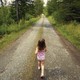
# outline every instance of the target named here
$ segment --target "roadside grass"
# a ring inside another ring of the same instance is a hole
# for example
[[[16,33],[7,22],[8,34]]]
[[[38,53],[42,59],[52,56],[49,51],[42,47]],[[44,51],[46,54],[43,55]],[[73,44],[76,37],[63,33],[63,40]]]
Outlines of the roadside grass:
[[[49,20],[56,30],[68,40],[75,46],[79,49],[80,49],[80,24],[74,21],[74,22],[69,23],[65,24],[62,24],[55,22],[54,18],[53,20],[51,16],[48,18]]]
[[[35,23],[39,18],[32,18],[31,20],[28,21],[23,21],[22,19],[19,23],[19,24],[13,24],[8,27],[8,26],[6,26],[6,30],[5,30],[5,27],[4,27],[2,29],[0,28],[1,31],[0,32],[2,31],[2,33],[0,34],[0,51],[1,49],[6,48],[7,45],[8,45],[20,37],[23,33],[26,32],[26,30],[27,30],[32,27],[31,26],[32,24]],[[3,33],[4,32],[4,33]],[[2,34],[2,35],[1,35]]]

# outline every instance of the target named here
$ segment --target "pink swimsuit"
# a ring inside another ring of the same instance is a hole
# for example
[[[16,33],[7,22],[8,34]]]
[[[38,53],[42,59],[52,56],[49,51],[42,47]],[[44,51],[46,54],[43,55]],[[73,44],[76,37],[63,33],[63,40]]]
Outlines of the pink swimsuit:
[[[37,54],[37,59],[40,60],[45,60],[45,51],[43,49],[41,52],[40,50]]]

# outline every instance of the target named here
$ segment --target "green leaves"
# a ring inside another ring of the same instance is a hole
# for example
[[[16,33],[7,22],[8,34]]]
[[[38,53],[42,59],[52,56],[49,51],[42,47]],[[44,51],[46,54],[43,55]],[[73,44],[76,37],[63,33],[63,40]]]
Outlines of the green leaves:
[[[21,18],[22,19],[23,18],[28,20],[33,17],[40,15],[43,11],[43,2],[40,0],[34,0],[36,1],[30,0],[17,0],[19,1],[14,1],[11,8],[11,16],[16,22],[18,20],[19,22]]]
[[[40,0],[35,0],[35,12],[36,16],[41,14],[43,11],[43,2]]]
[[[80,14],[79,16],[80,12],[80,1],[78,0],[50,0],[48,3],[47,9],[48,11],[48,15],[53,15],[55,19],[59,22],[63,21],[61,22],[65,21],[63,22],[68,22],[74,20],[79,21],[80,23]]]

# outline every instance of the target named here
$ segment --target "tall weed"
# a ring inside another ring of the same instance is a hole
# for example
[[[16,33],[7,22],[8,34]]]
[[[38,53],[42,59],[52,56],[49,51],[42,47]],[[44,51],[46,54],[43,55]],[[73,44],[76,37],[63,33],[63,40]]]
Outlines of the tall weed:
[[[8,46],[7,45],[15,40],[21,36],[19,35],[22,35],[29,27],[30,29],[30,27],[33,23],[39,19],[40,18],[32,18],[31,20],[27,21],[22,20],[18,23],[20,24],[14,24],[16,23],[9,25],[4,25],[0,26],[0,49],[2,49],[6,47],[4,46]]]
[[[50,22],[53,24],[53,27],[55,23],[55,28],[67,39],[74,45],[78,48],[80,49],[80,23],[75,22],[75,21],[70,23],[64,24],[60,23],[62,24],[56,23],[56,21],[51,17],[49,17]]]

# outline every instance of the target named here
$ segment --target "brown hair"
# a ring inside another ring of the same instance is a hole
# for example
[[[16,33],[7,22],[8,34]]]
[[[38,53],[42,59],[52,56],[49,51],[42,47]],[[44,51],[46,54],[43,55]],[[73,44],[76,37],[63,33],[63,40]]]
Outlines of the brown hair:
[[[46,48],[45,39],[42,39],[38,41],[38,45],[36,46],[38,46],[38,50],[44,50],[42,49]]]

